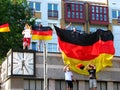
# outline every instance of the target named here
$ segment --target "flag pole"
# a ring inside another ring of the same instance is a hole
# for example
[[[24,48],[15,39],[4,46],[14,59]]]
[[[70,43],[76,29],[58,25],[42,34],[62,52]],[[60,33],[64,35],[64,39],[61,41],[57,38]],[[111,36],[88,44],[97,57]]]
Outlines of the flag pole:
[[[47,53],[46,46],[46,42],[44,40],[43,45],[44,49],[43,47],[44,50],[43,51],[44,65],[44,90],[47,90]]]

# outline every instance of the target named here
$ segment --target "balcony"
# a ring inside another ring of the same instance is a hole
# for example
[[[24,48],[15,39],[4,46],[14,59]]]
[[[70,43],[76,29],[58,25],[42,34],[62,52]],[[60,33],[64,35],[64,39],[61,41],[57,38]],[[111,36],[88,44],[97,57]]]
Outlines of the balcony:
[[[108,7],[102,6],[93,5],[89,5],[89,20],[91,24],[99,24],[108,25],[109,23],[109,21],[108,16],[109,18],[108,13]]]
[[[58,11],[54,10],[48,10],[48,18],[50,18],[57,19],[58,17]]]
[[[64,13],[65,17],[65,21],[68,22],[77,22],[84,23],[85,21],[85,12],[84,14],[85,11],[84,4],[78,3],[65,3],[65,7],[64,5],[65,9]]]

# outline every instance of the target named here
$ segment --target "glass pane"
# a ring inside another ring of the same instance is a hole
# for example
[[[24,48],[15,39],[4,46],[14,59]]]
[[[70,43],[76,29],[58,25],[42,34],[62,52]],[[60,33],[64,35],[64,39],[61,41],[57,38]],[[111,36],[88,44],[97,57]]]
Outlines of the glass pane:
[[[96,14],[96,20],[99,20],[99,14]]]
[[[57,44],[53,44],[52,49],[53,47],[52,52],[57,52]]]
[[[71,9],[70,4],[67,4],[67,11],[71,11],[69,10]]]
[[[78,4],[76,4],[76,11],[80,10],[78,8]]]
[[[117,18],[117,11],[116,10],[112,10],[112,18]]]
[[[95,8],[96,7],[92,6],[92,12],[94,12]]]
[[[36,42],[32,42],[32,50],[36,50]]]
[[[75,13],[73,11],[72,13],[72,18],[74,18],[75,17]]]
[[[75,7],[74,9],[74,4],[72,4],[72,9],[74,12]]]
[[[98,13],[99,9],[98,11],[98,7],[96,7],[96,13]]]
[[[52,52],[52,44],[50,43],[48,43],[48,52]]]
[[[104,9],[104,13],[107,13],[107,9],[105,7]]]
[[[83,17],[83,13],[80,13],[80,19],[84,18]]]
[[[120,11],[118,11],[118,16],[120,16]]]
[[[40,3],[36,2],[35,5],[35,7],[36,11],[40,11]]]
[[[30,90],[35,90],[35,80],[30,80]]]
[[[96,30],[96,27],[90,27],[90,32],[93,33],[91,32],[96,32],[97,28]]]
[[[101,13],[100,15],[100,21],[104,20],[103,19],[103,15]]]
[[[24,90],[29,90],[29,80],[24,80]]]
[[[82,11],[83,10],[83,6],[81,4],[80,6],[80,11]]]
[[[100,7],[100,13],[102,13],[102,7]]]
[[[118,85],[115,81],[113,84],[113,90],[117,90],[117,86],[118,88],[117,84]]]
[[[53,43],[48,43],[48,52],[57,52],[57,44]]]
[[[52,4],[48,4],[48,10],[52,10]]]
[[[42,84],[40,80],[39,82],[37,79],[36,84],[36,90],[42,90],[42,86],[41,88]]]
[[[78,20],[79,16],[79,13],[77,11],[76,13],[76,17]]]
[[[33,3],[34,2],[29,2],[29,4],[30,8],[34,8]]]
[[[107,21],[107,17],[108,16],[104,15],[104,21]]]
[[[92,14],[92,20],[95,20],[95,14]]]
[[[58,6],[59,5],[55,4],[54,3],[53,10],[57,10],[56,11],[58,10]]]
[[[54,17],[58,17],[58,12],[54,11],[53,10],[53,15]]]
[[[76,29],[81,32],[82,31],[83,33],[83,29],[82,26],[76,26]]]
[[[105,82],[101,82],[101,90],[107,90],[107,83]]]
[[[67,15],[68,17],[69,19],[70,17],[70,13],[69,11]]]

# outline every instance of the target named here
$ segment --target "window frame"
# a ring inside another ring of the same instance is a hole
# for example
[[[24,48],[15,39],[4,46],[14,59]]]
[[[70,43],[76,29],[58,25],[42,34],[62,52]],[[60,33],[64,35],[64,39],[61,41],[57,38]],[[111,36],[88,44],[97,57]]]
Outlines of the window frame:
[[[48,18],[58,18],[58,4],[54,4],[54,3],[48,3]],[[51,7],[49,8],[49,5],[51,5]],[[50,8],[51,8],[51,9]]]
[[[29,7],[32,9],[34,9],[35,12],[40,12],[41,10],[41,4],[42,3],[38,2],[29,1]],[[39,4],[39,10],[37,10],[36,5],[37,4]],[[30,3],[33,3],[33,5],[34,6],[30,7]]]
[[[118,19],[118,18],[120,15],[120,10],[116,9],[112,9],[112,19]],[[114,14],[115,14],[115,15],[114,16]]]
[[[47,48],[48,52],[59,52],[58,49],[58,44],[56,43],[48,43],[48,47]],[[53,46],[57,45],[56,46],[56,47]]]
[[[69,22],[71,21],[74,22],[78,22],[85,23],[85,13],[84,15],[85,11],[85,7],[84,9],[85,5],[82,3],[65,3],[64,5],[65,9],[64,14],[65,12],[65,20]]]
[[[109,18],[108,11],[108,7],[106,6],[90,5],[89,6],[89,10],[90,16],[89,14],[90,19],[90,23],[93,24],[99,24],[108,25],[109,23]]]

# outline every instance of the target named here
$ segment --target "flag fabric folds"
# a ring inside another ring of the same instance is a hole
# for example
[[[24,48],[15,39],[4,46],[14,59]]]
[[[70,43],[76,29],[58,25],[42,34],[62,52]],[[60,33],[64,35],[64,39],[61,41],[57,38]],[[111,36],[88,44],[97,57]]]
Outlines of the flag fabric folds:
[[[10,32],[9,24],[7,23],[5,24],[0,25],[0,32]]]
[[[85,68],[84,70],[85,66],[86,66],[91,63],[95,65],[96,67],[96,71],[98,72],[107,66],[112,66],[112,59],[115,52],[114,46],[113,43],[113,35],[111,31],[110,30],[104,31],[100,29],[99,28],[96,32],[89,34],[81,34],[78,32],[74,32],[71,30],[63,30],[55,26],[54,26],[57,33],[59,46],[61,50],[64,63],[65,64],[70,64],[70,69],[80,74],[88,75],[89,74]]]
[[[32,33],[32,40],[51,40],[52,38],[52,29],[49,27],[43,27],[39,30],[38,28],[33,28]]]

